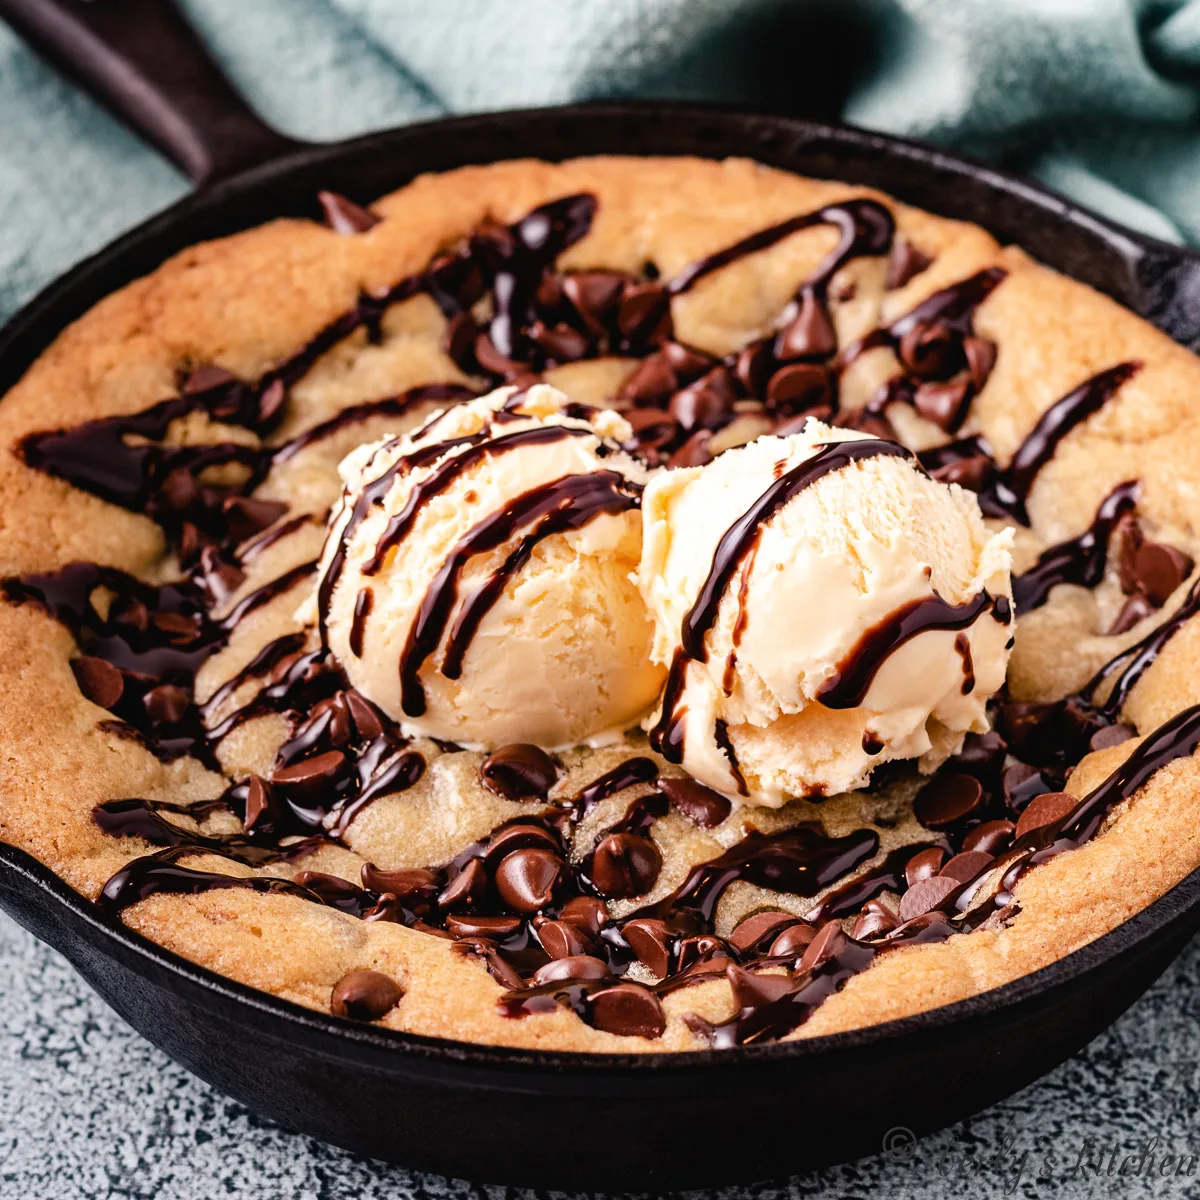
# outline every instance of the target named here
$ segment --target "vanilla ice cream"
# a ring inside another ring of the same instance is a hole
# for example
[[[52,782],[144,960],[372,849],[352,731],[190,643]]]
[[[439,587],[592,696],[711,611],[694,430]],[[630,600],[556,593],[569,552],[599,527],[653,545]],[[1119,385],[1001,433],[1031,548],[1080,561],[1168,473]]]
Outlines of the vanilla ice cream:
[[[360,447],[341,463],[344,493],[332,515],[314,598],[323,635],[353,685],[411,733],[427,735],[479,749],[526,741],[550,749],[604,739],[637,724],[656,700],[664,672],[649,659],[652,626],[634,580],[641,548],[640,495],[647,471],[618,447],[632,433],[617,413],[574,407],[554,388],[540,384],[521,394],[511,387],[448,410],[410,435]]]
[[[701,782],[751,803],[776,806],[791,797],[832,794],[865,785],[873,767],[887,760],[918,758],[927,771],[959,748],[966,732],[987,729],[986,700],[1003,683],[1011,635],[1010,531],[990,533],[972,493],[934,481],[896,444],[810,421],[799,435],[761,438],[698,468],[663,472],[650,482],[643,497],[644,541],[638,582],[655,622],[653,661],[672,666],[666,692],[651,726],[652,743]]]

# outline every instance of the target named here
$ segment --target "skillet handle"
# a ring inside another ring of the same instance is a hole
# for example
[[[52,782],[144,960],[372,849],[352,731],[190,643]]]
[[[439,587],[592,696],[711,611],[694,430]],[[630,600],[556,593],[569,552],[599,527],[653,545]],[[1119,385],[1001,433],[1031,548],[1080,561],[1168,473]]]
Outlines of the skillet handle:
[[[93,96],[179,166],[198,185],[210,184],[239,170],[306,146],[265,124],[239,96],[171,0],[0,0],[0,15],[52,65],[85,87]]]

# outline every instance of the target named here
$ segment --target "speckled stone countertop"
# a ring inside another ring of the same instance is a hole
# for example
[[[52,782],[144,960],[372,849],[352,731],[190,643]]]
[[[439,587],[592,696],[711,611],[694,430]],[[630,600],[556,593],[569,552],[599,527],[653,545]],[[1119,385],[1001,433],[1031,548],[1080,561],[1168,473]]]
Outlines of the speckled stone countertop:
[[[116,1017],[58,956],[0,915],[0,1196],[5,1200],[205,1200],[223,1196],[260,1200],[448,1200],[458,1196],[521,1200],[529,1193],[424,1175],[359,1158],[272,1125],[177,1067]],[[902,1128],[894,1131],[888,1153],[784,1182],[691,1195],[723,1199],[792,1200],[810,1196],[940,1200],[998,1196],[1130,1198],[1200,1195],[1200,945],[1198,940],[1130,1012],[1082,1052],[1037,1083],[971,1121],[913,1145]],[[937,1080],[914,1080],[914,1087],[938,1086]]]

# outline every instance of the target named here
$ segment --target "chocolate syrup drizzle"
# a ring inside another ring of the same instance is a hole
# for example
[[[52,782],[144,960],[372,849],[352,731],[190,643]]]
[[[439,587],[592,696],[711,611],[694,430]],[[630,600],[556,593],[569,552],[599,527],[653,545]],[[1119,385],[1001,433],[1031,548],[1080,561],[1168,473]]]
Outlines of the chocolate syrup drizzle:
[[[936,779],[958,779],[962,802],[941,814],[931,839],[878,856],[879,836],[871,828],[833,839],[815,822],[767,835],[753,830],[712,860],[696,865],[672,893],[614,922],[600,902],[611,888],[650,892],[661,868],[652,826],[673,809],[707,828],[729,816],[728,801],[691,780],[661,779],[653,759],[634,756],[577,793],[503,825],[438,867],[397,871],[363,867],[362,887],[323,873],[233,876],[181,865],[187,855],[214,855],[253,868],[298,862],[319,845],[341,840],[354,817],[375,798],[414,786],[426,765],[389,720],[351,687],[321,641],[299,631],[275,639],[201,705],[194,700],[195,674],[243,617],[309,578],[315,564],[303,563],[240,597],[244,564],[312,519],[251,496],[273,465],[364,419],[401,415],[418,402],[462,400],[475,392],[441,383],[349,409],[279,446],[166,446],[171,423],[196,413],[268,438],[285,416],[289,390],[327,351],[359,330],[378,342],[388,306],[424,292],[450,320],[447,349],[462,369],[487,381],[523,382],[549,365],[616,352],[644,360],[639,382],[622,397],[632,412],[661,409],[627,447],[653,463],[703,451],[703,435],[732,419],[734,399],[757,399],[779,423],[810,413],[888,433],[882,407],[901,398],[957,429],[996,352],[973,333],[972,313],[1004,276],[993,269],[944,290],[839,355],[825,305],[831,279],[852,258],[891,250],[892,217],[875,201],[853,200],[781,223],[694,264],[664,285],[655,273],[557,272],[555,258],[588,232],[597,202],[585,194],[546,204],[511,226],[486,224],[419,273],[359,302],[253,384],[203,364],[182,378],[180,394],[139,413],[28,436],[16,449],[27,464],[158,522],[186,572],[179,582],[155,588],[113,568],[83,563],[2,583],[9,602],[36,605],[69,629],[83,655],[72,663],[82,691],[116,718],[101,725],[135,738],[166,761],[188,753],[216,769],[219,740],[249,719],[279,714],[288,730],[268,777],[233,781],[219,797],[187,806],[132,797],[98,805],[94,820],[110,836],[137,837],[158,849],[125,865],[105,886],[98,903],[112,916],[149,895],[239,888],[306,899],[365,920],[395,921],[454,941],[508,987],[499,1008],[514,1018],[565,1004],[598,1028],[653,1037],[662,1030],[661,995],[724,975],[738,1009],[727,1022],[690,1021],[716,1047],[783,1037],[877,955],[1007,919],[1019,873],[1094,836],[1108,814],[1163,767],[1200,745],[1200,706],[1179,714],[1144,741],[1119,769],[1059,820],[1022,832],[1014,826],[1036,795],[1063,786],[1063,738],[1051,753],[1030,730],[1071,726],[1070,750],[1116,720],[1126,696],[1172,635],[1200,608],[1200,583],[1159,627],[1107,664],[1078,695],[1051,706],[997,704],[998,733],[972,737]],[[594,472],[538,488],[468,534],[429,593],[407,654],[408,701],[417,706],[416,671],[450,627],[442,671],[452,677],[485,610],[542,536],[638,504],[637,490],[613,472]],[[839,245],[797,293],[793,325],[721,362],[673,341],[669,301],[721,267],[807,227],[828,223],[840,229]],[[1002,474],[979,439],[964,439],[921,457],[933,473],[979,474],[984,502],[1022,518],[1030,484],[1068,430],[1096,410],[1136,368],[1127,363],[1090,381],[1050,411]],[[907,454],[887,440],[833,444],[778,483],[722,542],[706,592],[690,616],[667,692],[680,692],[689,655],[700,659],[720,600],[770,513],[818,475],[867,454]],[[1033,607],[1056,582],[1098,579],[1111,525],[1132,502],[1134,485],[1121,485],[1083,537],[1047,552],[1018,592]],[[852,702],[884,655],[920,627],[961,628],[968,616],[935,598],[889,618],[842,667],[825,700]],[[871,345],[892,345],[906,370],[867,415],[837,413],[837,373]],[[820,899],[806,914],[753,914],[754,933],[714,934],[718,901],[736,881]],[[917,903],[915,858],[983,853],[987,867]],[[448,620],[459,574],[469,555],[517,539],[501,571]],[[597,804],[631,787],[643,789],[576,863],[568,836]],[[396,479],[385,472],[358,498],[323,581],[322,614],[342,569],[346,539]],[[487,761],[508,758],[536,801],[558,769],[540,750],[512,746]],[[461,449],[459,458],[497,452],[482,436],[433,445],[394,464],[396,474]],[[654,741],[667,760],[679,761],[682,714],[669,705]],[[205,833],[206,819],[224,811],[242,821],[239,834]],[[366,589],[356,601],[356,654],[372,602]],[[211,467],[240,468],[236,483],[212,483]],[[482,323],[471,312],[490,293],[493,313]],[[653,985],[629,981],[635,963],[651,973]],[[1115,674],[1103,705],[1091,698]],[[1005,605],[979,598],[1007,623]],[[243,687],[257,691],[226,712]],[[879,899],[899,895],[899,915]]]
[[[1043,605],[1053,587],[1066,582],[1094,589],[1103,578],[1107,562],[1109,540],[1120,518],[1135,509],[1141,486],[1135,481],[1128,481],[1117,486],[1102,502],[1091,527],[1078,537],[1055,545],[1043,552],[1033,567],[1013,580],[1013,595],[1018,615],[1023,615]]]

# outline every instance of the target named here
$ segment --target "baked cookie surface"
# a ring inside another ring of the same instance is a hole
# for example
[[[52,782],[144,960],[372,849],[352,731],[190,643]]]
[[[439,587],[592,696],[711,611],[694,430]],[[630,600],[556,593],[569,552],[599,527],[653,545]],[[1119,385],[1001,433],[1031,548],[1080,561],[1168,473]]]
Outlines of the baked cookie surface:
[[[286,220],[187,250],[69,327],[0,404],[0,566],[7,602],[0,605],[0,732],[6,755],[0,837],[34,855],[111,915],[200,965],[312,1008],[447,1039],[584,1051],[683,1050],[822,1034],[905,1016],[987,990],[1044,966],[1120,924],[1200,865],[1195,816],[1200,591],[1194,593],[1200,361],[1140,319],[971,226],[938,218],[861,189],[802,179],[743,161],[613,159],[501,164],[422,178],[364,211],[330,198],[328,224]],[[341,486],[336,464],[357,445],[413,431],[446,408],[510,382],[520,393],[538,379],[559,386],[583,412],[617,406],[632,428],[625,449],[655,471],[693,465],[815,415],[909,447],[932,475],[976,491],[991,523],[1015,530],[1015,642],[992,733],[975,735],[932,777],[889,763],[864,790],[767,809],[741,807],[691,780],[636,730],[620,743],[547,755],[518,745],[489,754],[410,737],[349,686],[305,609]]]

